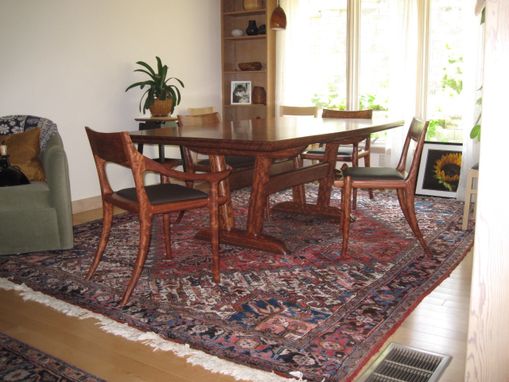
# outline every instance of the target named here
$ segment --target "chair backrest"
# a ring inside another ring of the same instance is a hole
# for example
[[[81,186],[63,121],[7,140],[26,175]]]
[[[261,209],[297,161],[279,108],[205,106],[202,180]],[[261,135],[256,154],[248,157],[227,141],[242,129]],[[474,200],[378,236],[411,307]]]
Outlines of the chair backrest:
[[[205,114],[197,115],[177,115],[179,126],[183,126],[198,127],[206,125],[214,124],[218,124],[220,121],[220,117],[218,112]]]
[[[347,118],[370,119],[372,118],[373,110],[371,109],[351,111],[343,110],[339,110],[323,109],[322,114],[322,118]]]
[[[188,108],[188,111],[190,115],[196,115],[209,114],[214,112],[214,107],[210,106],[206,107],[202,107]]]
[[[304,116],[302,115],[315,116],[316,118],[318,109],[314,106],[291,106],[281,105],[280,108],[280,114],[281,116],[288,115],[299,115]]]
[[[104,133],[95,131],[87,127],[85,127],[95,161],[99,179],[102,195],[111,194],[113,191],[107,176],[106,167],[106,163],[114,163],[132,169],[134,179],[139,203],[143,200],[148,200],[144,188],[143,175],[145,171],[144,156],[136,151],[128,132],[120,132]]]
[[[399,162],[397,168],[398,171],[405,172],[409,150],[411,145],[415,146],[413,155],[406,179],[412,181],[416,181],[422,152],[429,123],[428,121],[424,121],[416,118],[413,118],[408,131],[403,147]]]

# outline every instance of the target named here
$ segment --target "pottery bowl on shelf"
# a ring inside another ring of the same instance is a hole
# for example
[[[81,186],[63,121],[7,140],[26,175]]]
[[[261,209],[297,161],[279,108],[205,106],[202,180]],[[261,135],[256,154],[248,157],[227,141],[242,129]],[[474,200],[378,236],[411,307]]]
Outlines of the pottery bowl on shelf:
[[[262,63],[260,62],[247,62],[243,63],[239,63],[238,66],[241,71],[258,71],[262,69]]]
[[[243,35],[244,33],[244,31],[240,29],[234,29],[231,31],[231,35],[234,37],[239,37]]]

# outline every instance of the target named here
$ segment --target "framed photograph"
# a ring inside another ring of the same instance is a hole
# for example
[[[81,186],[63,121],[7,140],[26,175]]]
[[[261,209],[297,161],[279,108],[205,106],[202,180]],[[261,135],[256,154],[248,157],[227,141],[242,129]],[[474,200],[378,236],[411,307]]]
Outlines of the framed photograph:
[[[231,105],[246,104],[250,104],[252,103],[251,99],[252,87],[251,81],[231,81]]]
[[[445,143],[425,142],[420,164],[416,188],[416,194],[446,197],[456,197],[460,175],[462,155],[462,145],[453,143]]]

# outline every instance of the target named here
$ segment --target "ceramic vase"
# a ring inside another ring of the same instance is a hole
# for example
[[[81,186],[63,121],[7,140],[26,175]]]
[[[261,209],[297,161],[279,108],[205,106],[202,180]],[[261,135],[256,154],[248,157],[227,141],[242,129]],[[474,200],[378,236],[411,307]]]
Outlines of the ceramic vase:
[[[258,28],[255,20],[249,20],[248,25],[246,29],[246,34],[249,35],[257,35],[258,33]]]

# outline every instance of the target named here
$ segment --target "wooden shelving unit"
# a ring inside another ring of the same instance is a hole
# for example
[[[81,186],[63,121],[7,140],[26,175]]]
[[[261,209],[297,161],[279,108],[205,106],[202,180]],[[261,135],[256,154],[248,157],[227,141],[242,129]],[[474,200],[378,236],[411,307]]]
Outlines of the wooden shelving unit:
[[[223,90],[222,99],[223,119],[227,121],[257,118],[264,118],[274,116],[275,112],[275,34],[269,27],[270,15],[275,6],[275,0],[264,0],[262,9],[252,10],[243,10],[243,0],[222,0],[221,6],[222,46],[222,84]],[[260,86],[266,90],[266,104],[235,104],[231,104],[231,81],[251,81],[252,87]],[[255,20],[258,27],[262,24],[266,24],[266,33],[250,36],[245,34],[249,20]],[[240,71],[238,64],[245,62],[262,62],[262,69],[258,71]],[[233,29],[241,29],[245,35],[238,37],[233,37],[231,33]]]

